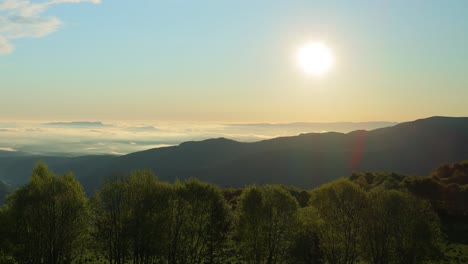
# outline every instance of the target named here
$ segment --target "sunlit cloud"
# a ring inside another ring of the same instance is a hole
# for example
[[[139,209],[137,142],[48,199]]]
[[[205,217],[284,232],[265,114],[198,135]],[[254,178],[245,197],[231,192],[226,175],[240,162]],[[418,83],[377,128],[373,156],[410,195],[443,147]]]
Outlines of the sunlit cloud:
[[[58,30],[61,24],[61,20],[57,17],[45,16],[44,13],[48,8],[54,5],[66,3],[82,3],[86,2],[96,4],[101,3],[101,0],[52,0],[41,2],[31,2],[27,0],[3,0],[0,4],[0,55],[8,54],[14,51],[14,46],[12,43],[15,39],[26,38],[40,38],[48,35]]]
[[[158,131],[158,128],[157,128],[153,126],[137,126],[135,127],[129,127],[127,130],[135,132],[151,132]]]
[[[12,44],[8,43],[6,39],[0,36],[0,55],[7,54],[13,52],[14,48]]]
[[[371,123],[302,123],[280,124],[212,124],[188,123],[127,123],[123,122],[115,123],[85,122],[60,122],[56,123],[0,123],[0,146],[4,148],[10,147],[18,151],[36,154],[51,154],[62,153],[70,155],[99,154],[107,154],[120,155],[155,148],[174,146],[186,141],[200,140],[223,137],[243,142],[253,142],[277,137],[297,135],[305,133],[328,131],[337,131],[346,133],[358,129],[371,129],[393,125],[394,123],[383,122]]]
[[[0,147],[0,151],[14,152],[18,151],[12,148]]]

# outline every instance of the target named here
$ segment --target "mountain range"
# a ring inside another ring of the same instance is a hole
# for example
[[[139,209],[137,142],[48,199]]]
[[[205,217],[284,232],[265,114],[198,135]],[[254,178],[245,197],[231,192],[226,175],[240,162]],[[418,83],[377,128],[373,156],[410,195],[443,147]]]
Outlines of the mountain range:
[[[87,192],[91,193],[100,186],[107,177],[125,174],[136,169],[152,169],[161,180],[170,181],[194,177],[228,187],[239,187],[250,184],[274,183],[292,185],[304,188],[311,188],[338,178],[350,176],[353,172],[364,171],[375,171],[396,172],[417,175],[426,175],[441,164],[454,162],[468,159],[468,117],[433,117],[368,131],[360,130],[347,133],[328,132],[324,133],[308,133],[287,137],[282,137],[250,143],[239,142],[224,138],[185,142],[177,146],[157,148],[121,156],[103,155],[74,157],[42,156],[4,151],[0,151],[0,179],[12,186],[18,186],[27,182],[35,163],[39,160],[46,162],[51,170],[57,173],[73,172],[82,183]]]

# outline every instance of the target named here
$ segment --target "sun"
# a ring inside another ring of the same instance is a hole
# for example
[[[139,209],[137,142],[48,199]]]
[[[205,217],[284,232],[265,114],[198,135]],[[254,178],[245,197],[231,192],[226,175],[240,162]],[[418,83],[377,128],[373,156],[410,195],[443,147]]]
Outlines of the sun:
[[[321,76],[330,71],[335,61],[332,50],[328,46],[323,43],[319,42],[311,42],[305,44],[298,50],[296,59],[298,63],[303,70],[307,74],[311,74],[317,76]]]

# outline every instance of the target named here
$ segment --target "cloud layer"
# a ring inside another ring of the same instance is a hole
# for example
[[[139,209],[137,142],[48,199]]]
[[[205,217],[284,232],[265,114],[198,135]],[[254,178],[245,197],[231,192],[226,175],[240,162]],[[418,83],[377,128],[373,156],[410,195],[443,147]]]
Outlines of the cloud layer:
[[[311,132],[331,131],[346,132],[359,129],[373,129],[392,125],[396,123],[382,122],[358,123],[302,123],[280,124],[229,124],[167,123],[125,123],[76,122],[32,123],[0,123],[0,150],[27,152],[36,154],[53,155],[59,153],[61,155],[110,154],[119,155],[154,148],[176,145],[186,141],[223,137],[245,142],[252,142],[282,136],[288,136]]]
[[[56,17],[45,16],[44,13],[48,8],[54,5],[66,3],[79,3],[86,2],[96,4],[101,3],[101,0],[52,0],[40,2],[31,2],[27,0],[4,0],[0,2],[0,55],[8,54],[14,51],[14,46],[12,43],[13,40],[23,38],[39,38],[50,34],[56,31],[60,27],[61,23],[60,19]]]

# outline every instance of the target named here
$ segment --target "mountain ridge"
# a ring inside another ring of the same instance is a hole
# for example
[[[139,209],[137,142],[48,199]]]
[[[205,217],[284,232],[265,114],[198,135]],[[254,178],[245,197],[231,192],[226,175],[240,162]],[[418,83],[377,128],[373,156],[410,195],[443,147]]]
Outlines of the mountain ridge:
[[[101,156],[85,156],[69,158],[63,157],[9,157],[0,159],[0,178],[18,185],[24,182],[27,178],[11,180],[12,175],[29,175],[32,167],[38,159],[44,160],[52,170],[58,173],[73,171],[88,192],[96,190],[106,177],[124,174],[136,169],[151,169],[164,181],[194,177],[224,186],[238,187],[250,184],[278,183],[310,188],[340,177],[346,177],[357,171],[382,171],[421,175],[426,175],[441,164],[460,161],[468,158],[468,117],[431,117],[373,130],[358,130],[347,133],[332,132],[322,133],[305,133],[295,136],[281,137],[249,143],[223,138],[217,138],[200,141],[188,141],[175,146],[151,149],[120,156],[105,155]]]

